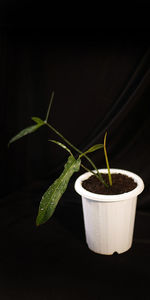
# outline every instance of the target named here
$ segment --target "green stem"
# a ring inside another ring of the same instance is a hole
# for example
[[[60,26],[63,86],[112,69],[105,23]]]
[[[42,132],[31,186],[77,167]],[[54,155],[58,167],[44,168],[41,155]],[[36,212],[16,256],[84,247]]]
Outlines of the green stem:
[[[92,174],[98,178],[105,186],[107,189],[109,187],[105,182],[101,176],[102,180],[101,181],[97,173],[94,172],[86,167],[82,164],[81,163],[81,167],[88,172],[92,173]],[[100,173],[100,175],[101,175],[101,174]]]
[[[45,121],[47,122],[48,120],[49,115],[51,107],[53,101],[54,95],[54,90],[51,95],[50,103],[49,104],[47,112]]]
[[[73,149],[78,153],[81,154],[83,153],[76,147],[71,143],[58,131],[51,125],[45,120],[44,122],[45,124],[46,125],[60,137]],[[99,179],[105,186],[105,187],[109,187],[108,186],[103,179],[101,174],[99,172],[97,168],[91,159],[85,154],[83,154],[83,155],[89,162],[96,171],[97,173],[97,175]],[[91,171],[86,168],[87,170],[91,172]],[[95,172],[94,175],[96,175]]]
[[[111,187],[112,185],[112,179],[110,171],[109,163],[107,154],[106,145],[106,141],[107,133],[106,131],[104,138],[104,153],[106,162],[107,170],[108,168],[108,173],[109,183]]]

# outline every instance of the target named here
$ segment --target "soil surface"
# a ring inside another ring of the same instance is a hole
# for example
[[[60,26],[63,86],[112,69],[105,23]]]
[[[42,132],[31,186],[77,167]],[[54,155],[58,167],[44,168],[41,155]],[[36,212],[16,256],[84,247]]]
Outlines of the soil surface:
[[[125,175],[118,173],[114,173],[116,174],[111,174],[112,178],[112,186],[109,186],[108,188],[104,186],[96,176],[92,175],[86,180],[85,179],[82,183],[83,188],[84,188],[89,191],[97,194],[112,195],[120,194],[128,192],[136,188],[137,186],[137,184],[132,178]],[[106,174],[102,174],[102,176],[105,182],[109,185],[108,175]]]

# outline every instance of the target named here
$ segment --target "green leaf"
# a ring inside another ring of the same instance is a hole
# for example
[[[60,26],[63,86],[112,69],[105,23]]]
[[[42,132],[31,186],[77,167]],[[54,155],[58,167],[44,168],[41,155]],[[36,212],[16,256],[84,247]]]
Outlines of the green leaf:
[[[67,151],[72,155],[71,151],[70,150],[67,146],[62,143],[55,140],[48,140],[58,145]]]
[[[68,185],[70,179],[74,172],[75,172],[79,171],[81,162],[80,157],[76,160],[71,154],[68,159],[67,163],[65,164],[64,169],[62,173],[59,178],[54,181],[54,182],[48,189],[44,194],[41,200],[39,208],[38,215],[36,221],[37,226],[44,223],[52,216],[59,201],[61,197],[65,191]]]
[[[38,117],[32,117],[32,120],[36,123],[40,125],[44,125],[45,124],[43,120]]]
[[[21,131],[16,135],[9,141],[8,146],[12,143],[21,138],[29,134],[34,132],[40,127],[44,124],[44,122],[42,123],[38,123],[40,124],[33,125],[24,129]]]
[[[89,153],[93,152],[99,149],[104,148],[104,145],[102,144],[97,144],[91,147],[86,151],[80,155],[80,158],[85,155]]]

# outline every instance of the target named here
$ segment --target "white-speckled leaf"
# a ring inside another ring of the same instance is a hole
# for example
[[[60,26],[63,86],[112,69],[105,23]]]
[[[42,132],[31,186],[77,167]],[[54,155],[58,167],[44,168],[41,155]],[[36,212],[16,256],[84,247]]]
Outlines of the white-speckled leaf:
[[[57,205],[61,197],[65,191],[68,185],[70,179],[74,172],[75,172],[79,171],[81,162],[80,157],[76,160],[71,154],[68,159],[67,163],[65,165],[64,170],[58,179],[57,178],[54,182],[48,189],[44,194],[42,198],[40,203],[38,215],[36,221],[37,226],[44,223],[51,217],[54,212]]]
[[[72,155],[71,151],[70,150],[67,146],[62,143],[55,140],[48,140],[58,145],[67,151]]]
[[[39,122],[35,125],[30,126],[22,130],[10,140],[8,145],[9,145],[14,142],[23,137],[34,132],[43,125],[44,125],[44,123],[41,119],[41,122]]]

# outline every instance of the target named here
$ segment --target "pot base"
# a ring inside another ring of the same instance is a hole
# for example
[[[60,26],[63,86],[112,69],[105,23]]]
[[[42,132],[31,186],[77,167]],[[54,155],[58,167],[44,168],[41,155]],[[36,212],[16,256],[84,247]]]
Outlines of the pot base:
[[[132,245],[131,243],[130,247],[127,248],[127,249],[119,251],[120,250],[116,251],[116,250],[111,252],[107,252],[106,254],[106,252],[102,252],[96,251],[89,247],[88,243],[87,245],[90,251],[92,251],[94,253],[101,255],[119,255],[124,253],[130,250],[132,246]]]

